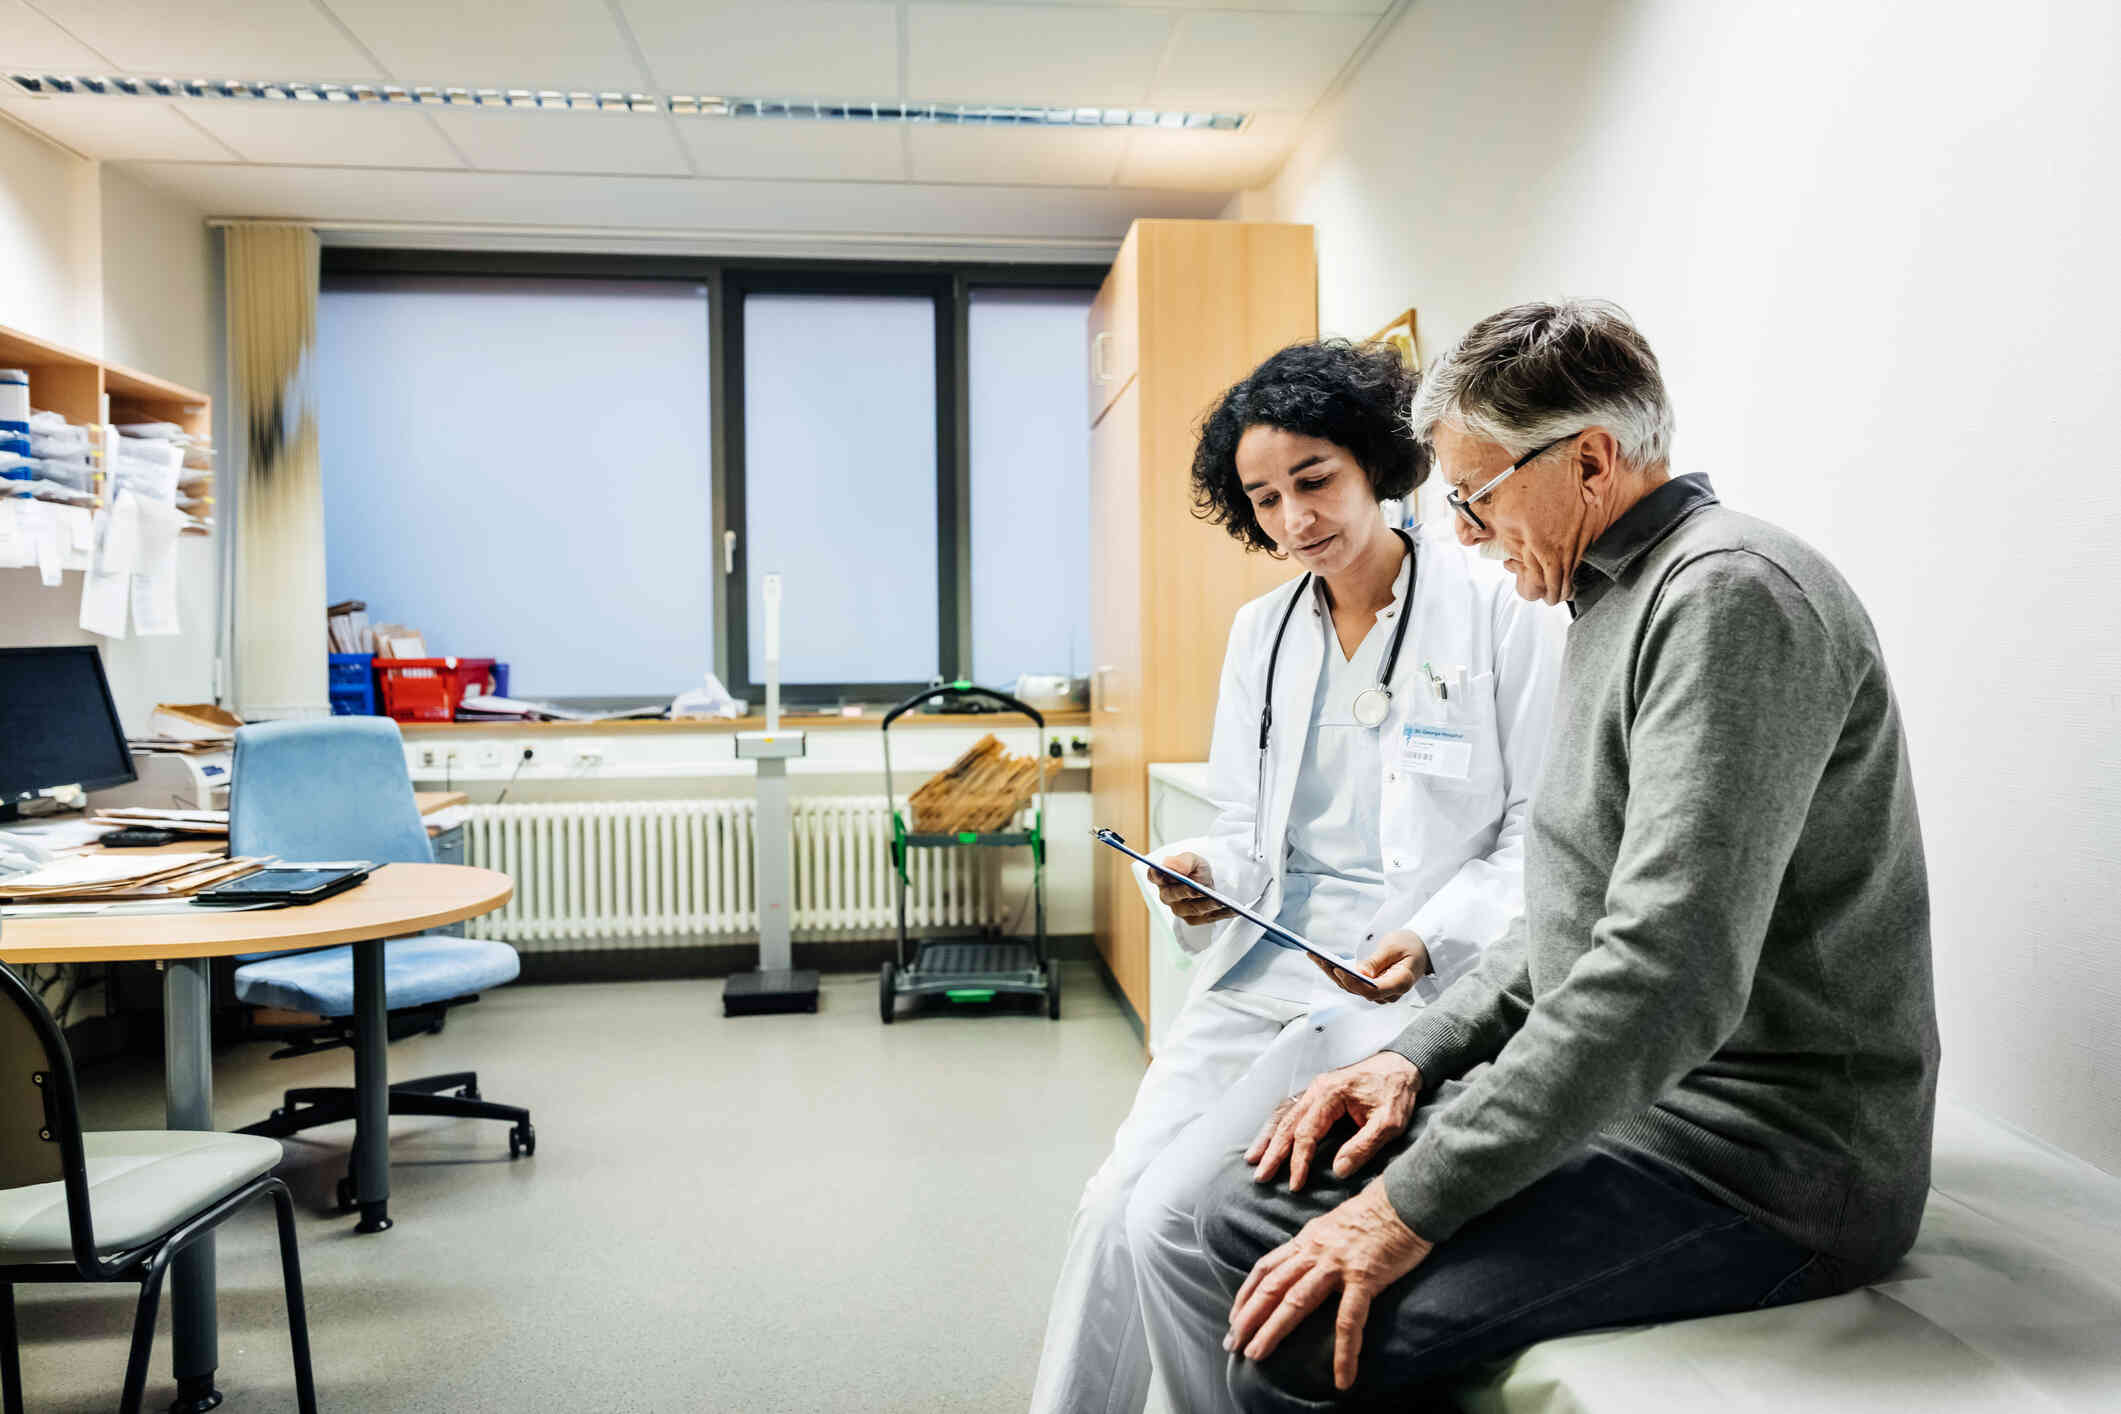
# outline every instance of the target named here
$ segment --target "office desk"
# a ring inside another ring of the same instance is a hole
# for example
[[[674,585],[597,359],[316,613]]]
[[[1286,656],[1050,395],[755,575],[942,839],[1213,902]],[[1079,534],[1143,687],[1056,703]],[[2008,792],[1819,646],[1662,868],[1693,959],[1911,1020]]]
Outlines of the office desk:
[[[224,913],[202,908],[181,913],[119,916],[95,915],[9,920],[0,933],[0,960],[12,964],[154,960],[164,966],[166,1053],[166,1124],[171,1129],[213,1130],[210,958],[354,943],[357,1192],[362,1204],[362,1232],[387,1229],[388,1152],[387,1011],[384,998],[383,942],[493,911],[507,902],[514,888],[508,876],[481,868],[432,864],[388,864],[347,893],[304,907]],[[174,1261],[170,1272],[174,1371],[179,1387],[178,1409],[205,1410],[219,1402],[212,1383],[218,1362],[213,1237],[202,1238]]]

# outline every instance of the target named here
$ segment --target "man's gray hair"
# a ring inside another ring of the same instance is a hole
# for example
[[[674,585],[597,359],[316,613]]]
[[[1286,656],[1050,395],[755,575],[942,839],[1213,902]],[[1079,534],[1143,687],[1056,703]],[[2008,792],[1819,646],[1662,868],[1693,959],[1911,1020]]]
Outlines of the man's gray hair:
[[[1479,321],[1423,375],[1409,415],[1414,439],[1429,445],[1439,424],[1496,442],[1518,458],[1540,445],[1595,425],[1611,431],[1626,462],[1642,469],[1668,463],[1674,432],[1673,415],[1655,355],[1621,307],[1603,300],[1522,303]]]

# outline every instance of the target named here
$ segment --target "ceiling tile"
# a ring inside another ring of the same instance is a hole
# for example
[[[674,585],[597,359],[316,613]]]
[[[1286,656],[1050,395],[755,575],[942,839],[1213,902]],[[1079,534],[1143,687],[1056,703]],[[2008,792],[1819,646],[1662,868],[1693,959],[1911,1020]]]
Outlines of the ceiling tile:
[[[690,170],[664,116],[643,114],[501,111],[441,111],[433,118],[474,167],[486,170],[651,175],[686,175]]]
[[[169,103],[89,98],[61,99],[0,101],[0,109],[86,156],[104,160],[231,161],[231,151],[184,118]]]
[[[1181,16],[1176,36],[1150,94],[1152,105],[1189,108],[1309,110],[1353,55],[1376,21],[1366,16],[1215,12]]]
[[[345,79],[381,77],[368,59],[311,0],[40,0],[39,9],[126,70],[192,78],[284,78]]]
[[[1171,16],[1156,11],[983,4],[922,3],[908,6],[908,97],[941,101],[981,101],[1083,105],[1144,103],[1171,28]]]
[[[1146,129],[1132,130],[1130,144],[1116,179],[1120,187],[1177,190],[1233,192],[1262,185],[1276,173],[1301,129],[1298,115],[1290,113],[1259,113],[1241,133]]]
[[[386,173],[350,168],[265,168],[235,164],[150,164],[128,171],[214,214],[308,221],[320,226],[381,221],[595,229],[579,249],[748,249],[765,254],[826,253],[812,238],[846,232],[860,244],[835,248],[840,259],[856,247],[870,254],[930,238],[962,253],[969,243],[990,239],[1013,242],[1019,251],[1047,242],[1090,240],[1115,248],[1133,219],[1154,217],[1213,218],[1227,202],[1218,194],[1021,187],[1004,193],[963,186],[919,186],[887,182],[763,182],[438,171]],[[699,234],[690,248],[675,238],[637,248],[628,233]],[[755,246],[732,247],[734,232],[747,232]],[[521,248],[553,248],[533,233]]]
[[[602,0],[465,0],[442,6],[430,0],[327,0],[331,9],[401,82],[446,85],[642,90],[649,80],[632,57],[619,26]]]
[[[901,126],[889,123],[871,123],[681,119],[676,124],[702,177],[901,181],[907,177]]]
[[[424,113],[405,108],[226,100],[180,104],[190,117],[248,161],[268,164],[397,167],[461,167],[462,163]]]
[[[821,3],[760,3],[750,0],[620,0],[657,84],[665,91],[723,96],[878,98],[899,98],[897,9],[895,5],[844,0]]]
[[[910,132],[912,177],[914,181],[1016,185],[1109,186],[1126,151],[1128,132],[1124,129],[1051,129],[993,126],[936,127],[923,125]]]
[[[1392,0],[927,0],[927,3],[966,4],[998,3],[1031,6],[1061,5],[1070,8],[1142,8],[1168,10],[1209,10],[1238,8],[1251,11],[1380,15],[1391,7]]]
[[[110,61],[69,36],[65,31],[21,0],[0,0],[0,67],[12,71],[32,69],[63,73],[77,72],[100,73],[110,67]]]

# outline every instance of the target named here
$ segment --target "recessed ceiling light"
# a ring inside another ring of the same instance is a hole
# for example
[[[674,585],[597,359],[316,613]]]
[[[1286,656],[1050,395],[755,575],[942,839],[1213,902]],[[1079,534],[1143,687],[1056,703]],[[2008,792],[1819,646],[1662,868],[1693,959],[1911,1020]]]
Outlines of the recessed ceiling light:
[[[839,101],[769,97],[736,98],[681,94],[662,96],[630,92],[517,88],[503,89],[355,83],[148,78],[10,72],[5,81],[30,97],[171,98],[273,102],[322,102],[353,105],[498,108],[585,113],[669,113],[676,116],[842,122],[1076,128],[1119,127],[1235,132],[1247,126],[1249,114],[1205,111],[932,102]]]

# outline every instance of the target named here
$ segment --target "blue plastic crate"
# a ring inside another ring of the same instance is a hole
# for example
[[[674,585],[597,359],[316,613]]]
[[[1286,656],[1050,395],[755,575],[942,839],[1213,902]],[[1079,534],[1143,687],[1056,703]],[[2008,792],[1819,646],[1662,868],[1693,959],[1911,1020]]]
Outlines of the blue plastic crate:
[[[328,654],[329,693],[332,712],[336,715],[376,715],[378,710],[372,654]]]

